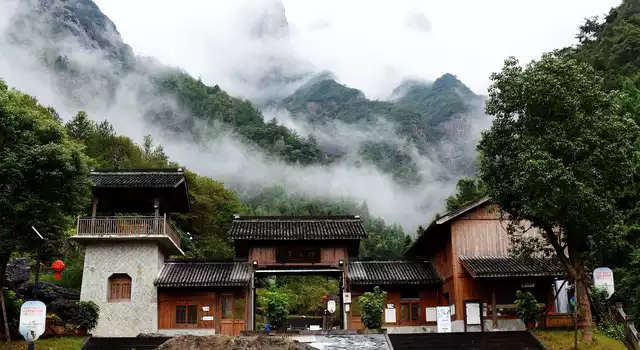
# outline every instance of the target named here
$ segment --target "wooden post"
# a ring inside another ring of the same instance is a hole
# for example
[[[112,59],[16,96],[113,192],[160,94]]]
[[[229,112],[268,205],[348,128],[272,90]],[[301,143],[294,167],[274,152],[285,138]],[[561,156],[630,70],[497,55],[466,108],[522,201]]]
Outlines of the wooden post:
[[[92,207],[92,217],[95,218],[97,214],[98,197],[95,195],[93,196]]]
[[[154,216],[157,217],[159,216],[159,199],[156,195],[156,197],[154,197]]]
[[[493,328],[497,328],[497,311],[496,304],[497,306],[496,299],[496,289],[495,284],[492,284],[492,312]]]

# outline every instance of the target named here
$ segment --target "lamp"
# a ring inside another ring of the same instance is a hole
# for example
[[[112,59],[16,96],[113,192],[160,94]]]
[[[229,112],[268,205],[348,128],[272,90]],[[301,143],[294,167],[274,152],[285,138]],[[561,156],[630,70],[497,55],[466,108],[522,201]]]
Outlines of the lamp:
[[[257,267],[258,263],[257,260],[253,260],[252,263],[253,266],[256,267]]]
[[[345,260],[341,259],[339,261],[339,265],[341,268],[344,264],[344,261]]]

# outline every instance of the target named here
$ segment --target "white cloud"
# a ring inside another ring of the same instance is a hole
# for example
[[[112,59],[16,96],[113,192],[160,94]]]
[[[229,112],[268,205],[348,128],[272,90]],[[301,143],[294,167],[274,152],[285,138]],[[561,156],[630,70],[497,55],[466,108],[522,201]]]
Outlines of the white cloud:
[[[541,52],[572,43],[581,18],[607,11],[613,1],[577,1],[522,3],[517,6],[505,1],[468,2],[448,1],[439,4],[402,0],[383,2],[322,0],[288,0],[284,2],[291,25],[290,41],[249,39],[249,27],[265,3],[258,0],[210,1],[184,0],[180,2],[141,0],[98,0],[98,5],[116,24],[125,41],[139,54],[156,57],[165,63],[185,68],[211,85],[218,84],[237,95],[254,96],[260,92],[238,83],[233,74],[243,72],[254,78],[266,64],[260,57],[269,54],[287,58],[298,55],[317,69],[333,70],[343,83],[362,89],[370,96],[386,96],[404,75],[433,79],[445,72],[453,72],[478,92],[487,88],[489,72],[500,69],[504,57],[515,55],[525,60],[537,57]],[[425,224],[436,211],[442,211],[445,197],[453,191],[454,182],[438,179],[443,167],[428,157],[416,157],[426,181],[415,188],[407,189],[398,185],[388,176],[371,167],[356,167],[348,163],[341,163],[328,167],[297,167],[267,160],[261,153],[243,146],[233,135],[225,134],[205,145],[197,146],[188,141],[171,138],[160,129],[142,122],[144,112],[175,102],[139,92],[149,89],[147,78],[137,74],[126,76],[110,101],[105,96],[103,77],[111,77],[114,70],[104,58],[89,52],[72,41],[64,42],[65,51],[71,59],[94,74],[83,76],[77,101],[64,100],[55,86],[51,75],[37,63],[37,58],[24,49],[0,40],[0,75],[9,84],[37,97],[42,103],[53,106],[67,119],[82,107],[96,120],[109,119],[118,132],[139,140],[149,133],[164,146],[171,158],[201,173],[230,184],[247,188],[281,184],[291,191],[328,198],[349,197],[366,201],[372,214],[400,223],[410,232],[419,224]],[[327,129],[313,130],[322,142],[350,146],[363,140],[394,136],[391,128],[385,126],[372,130],[356,130],[336,122]],[[465,144],[446,142],[440,146],[454,157],[472,154],[479,129],[486,127],[486,119],[479,112],[477,117],[466,119],[471,128],[455,121],[450,127],[465,133]],[[408,29],[404,20],[409,10],[429,19],[430,31]],[[5,30],[9,18],[19,0],[0,0],[0,34]],[[290,118],[288,124],[304,134],[312,128]],[[38,41],[34,35],[33,46],[42,47],[57,43]],[[284,121],[287,115],[275,115]]]
[[[299,55],[321,69],[329,69],[335,72],[343,83],[361,89],[370,97],[385,97],[404,76],[413,76],[434,79],[446,72],[454,73],[477,93],[485,93],[490,73],[500,69],[504,59],[513,54],[524,61],[536,58],[543,52],[575,43],[574,37],[583,18],[608,13],[610,8],[619,4],[620,0],[562,0],[519,1],[499,0],[476,1],[468,0],[427,1],[411,0],[376,1],[360,0],[283,0],[292,31],[292,46]],[[168,63],[181,66],[211,84],[220,83],[222,87],[233,84],[225,79],[225,71],[237,64],[247,64],[243,57],[252,55],[246,42],[238,42],[240,31],[255,18],[256,10],[269,2],[257,0],[185,0],[178,2],[151,0],[96,0],[97,4],[117,25],[125,40],[139,53],[154,56]],[[428,32],[417,31],[404,25],[405,16],[410,11],[419,11],[428,18],[432,29]]]

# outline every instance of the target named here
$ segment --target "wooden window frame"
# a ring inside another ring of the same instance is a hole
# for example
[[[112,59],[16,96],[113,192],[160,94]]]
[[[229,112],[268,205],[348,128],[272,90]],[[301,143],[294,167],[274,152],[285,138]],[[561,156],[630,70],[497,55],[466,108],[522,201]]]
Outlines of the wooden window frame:
[[[398,324],[410,324],[415,325],[422,324],[421,315],[421,304],[419,300],[412,299],[414,300],[403,300],[399,303],[397,321]],[[403,321],[402,316],[402,309],[403,305],[406,305],[408,309],[408,319]],[[417,311],[418,309],[417,317],[415,320],[412,318],[413,314],[412,310],[415,305],[417,305]]]
[[[130,302],[132,294],[132,278],[128,274],[124,273],[118,273],[116,274],[112,274],[108,279],[108,293],[107,298],[108,302]],[[114,290],[116,291],[114,294]]]
[[[173,316],[172,320],[173,328],[198,328],[199,323],[200,305],[198,302],[190,301],[179,301],[174,304],[173,312],[172,314]],[[185,308],[185,323],[177,323],[177,316],[178,312],[177,311],[179,307]],[[189,307],[195,307],[195,323],[189,323]]]

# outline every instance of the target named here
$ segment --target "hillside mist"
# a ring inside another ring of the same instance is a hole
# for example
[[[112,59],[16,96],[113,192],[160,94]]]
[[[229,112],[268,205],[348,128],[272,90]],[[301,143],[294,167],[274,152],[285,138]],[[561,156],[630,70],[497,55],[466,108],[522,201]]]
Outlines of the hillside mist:
[[[279,1],[268,1],[244,14],[246,31],[232,34],[236,45],[246,45],[248,54],[244,57],[225,57],[225,77],[220,82],[197,79],[179,68],[166,65],[153,58],[137,56],[123,40],[113,22],[90,0],[0,0],[0,77],[9,85],[37,97],[41,103],[54,107],[65,121],[82,109],[95,121],[108,120],[119,133],[140,141],[150,133],[172,159],[199,173],[221,181],[244,197],[251,197],[267,186],[280,185],[289,193],[329,200],[349,199],[365,204],[372,214],[402,225],[409,232],[444,210],[444,198],[453,193],[456,179],[474,173],[475,145],[482,129],[489,126],[490,120],[482,111],[483,97],[475,94],[452,74],[447,73],[433,82],[409,78],[383,100],[370,99],[362,92],[342,84],[338,76],[298,59],[288,40],[288,25],[284,8]],[[233,69],[227,69],[234,58],[237,62]]]

